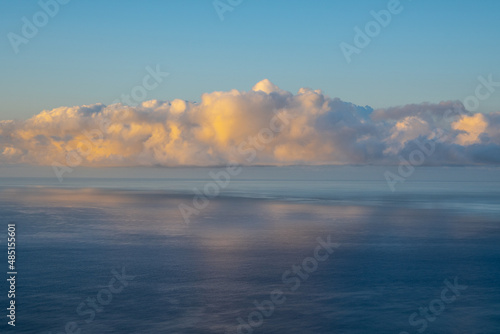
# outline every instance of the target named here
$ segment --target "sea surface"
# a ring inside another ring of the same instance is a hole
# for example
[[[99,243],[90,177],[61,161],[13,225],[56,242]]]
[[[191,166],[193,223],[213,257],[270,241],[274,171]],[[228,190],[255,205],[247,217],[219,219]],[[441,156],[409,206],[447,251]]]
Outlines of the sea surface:
[[[7,223],[16,223],[16,328],[7,325],[7,284],[3,285],[1,333],[313,333],[402,333],[500,334],[500,169],[481,167],[419,167],[391,190],[384,175],[388,171],[398,176],[398,167],[319,166],[315,167],[244,167],[232,176],[226,168],[158,168],[81,170],[65,176],[61,183],[54,174],[37,177],[0,177],[0,253],[6,254]]]

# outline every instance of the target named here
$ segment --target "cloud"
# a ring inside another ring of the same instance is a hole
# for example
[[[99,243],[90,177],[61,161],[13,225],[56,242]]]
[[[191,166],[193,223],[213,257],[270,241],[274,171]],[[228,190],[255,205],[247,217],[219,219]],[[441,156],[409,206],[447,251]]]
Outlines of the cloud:
[[[486,128],[488,127],[488,123],[485,116],[482,114],[476,114],[472,116],[465,116],[454,122],[451,125],[453,129],[461,131],[461,133],[457,136],[456,140],[458,144],[463,145],[470,145],[482,142],[480,138],[481,134],[486,134]]]
[[[0,121],[0,164],[27,163],[37,165],[47,165],[126,166],[149,165],[174,166],[193,165],[202,166],[221,165],[231,162],[249,165],[322,164],[398,164],[400,158],[426,141],[434,142],[436,151],[427,158],[425,164],[500,164],[500,112],[487,114],[471,113],[459,102],[425,103],[375,110],[326,96],[319,90],[301,88],[297,94],[284,91],[266,79],[258,83],[249,91],[235,90],[203,94],[199,103],[180,100],[166,101],[151,100],[134,107],[118,104],[107,106],[100,104],[59,108],[44,111],[27,120]]]

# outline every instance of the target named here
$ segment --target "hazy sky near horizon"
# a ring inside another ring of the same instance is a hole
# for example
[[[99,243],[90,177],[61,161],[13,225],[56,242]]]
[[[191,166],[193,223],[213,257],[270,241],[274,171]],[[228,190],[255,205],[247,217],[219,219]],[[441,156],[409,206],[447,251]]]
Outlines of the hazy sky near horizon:
[[[42,9],[37,1],[5,1],[0,4],[0,72],[2,76],[0,83],[0,119],[26,119],[45,109],[97,103],[109,104],[141,83],[147,72],[146,67],[159,65],[161,70],[171,73],[155,90],[148,91],[146,99],[200,101],[202,93],[230,89],[247,91],[265,77],[283,89],[296,93],[302,86],[322,90],[324,94],[357,104],[380,108],[413,103],[461,100],[474,93],[479,77],[491,75],[500,82],[500,46],[498,42],[500,1],[459,1],[401,0],[402,11],[393,18],[348,64],[338,45],[343,42],[353,44],[355,26],[362,28],[373,19],[369,12],[386,9],[388,1],[267,1],[245,0],[226,13],[222,22],[211,0],[155,1],[73,1],[60,6],[57,13],[25,44],[19,45],[19,52],[15,54],[8,37],[9,32],[22,35],[23,16],[32,22],[35,14]],[[500,92],[481,102],[479,112],[500,111]]]

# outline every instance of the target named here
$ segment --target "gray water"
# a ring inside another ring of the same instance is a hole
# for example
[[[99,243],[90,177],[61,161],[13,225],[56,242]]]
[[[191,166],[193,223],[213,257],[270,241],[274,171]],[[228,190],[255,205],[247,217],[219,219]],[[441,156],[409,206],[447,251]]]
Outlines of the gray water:
[[[498,333],[500,327],[500,176],[496,168],[421,168],[391,191],[383,175],[385,167],[322,167],[250,168],[246,167],[201,208],[184,220],[178,206],[193,207],[194,187],[202,192],[205,185],[213,181],[208,173],[224,169],[151,169],[81,173],[60,182],[54,177],[0,178],[1,248],[6,248],[6,223],[15,221],[17,229],[17,310],[15,331],[2,323],[1,332],[34,333],[64,333],[68,323],[86,333],[485,333]],[[96,310],[87,304],[88,298],[96,298],[114,276],[112,269],[133,276],[124,288]],[[323,261],[313,260],[319,237],[323,242],[329,238],[336,246]],[[448,287],[447,297],[454,301],[442,302],[442,291],[456,281],[460,288],[455,295]],[[281,291],[280,303],[271,302],[272,291]],[[294,266],[307,266],[298,274],[292,272]],[[260,311],[254,303],[268,305]]]

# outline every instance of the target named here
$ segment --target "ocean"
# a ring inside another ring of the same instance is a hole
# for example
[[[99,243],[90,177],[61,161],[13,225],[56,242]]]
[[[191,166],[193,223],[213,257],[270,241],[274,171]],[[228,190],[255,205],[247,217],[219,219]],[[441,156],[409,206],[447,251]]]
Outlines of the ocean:
[[[500,332],[500,169],[483,167],[420,167],[391,189],[385,177],[387,170],[397,175],[397,167],[316,166],[312,167],[244,167],[232,176],[227,168],[154,168],[86,170],[77,171],[60,182],[55,176],[0,178],[0,249],[7,249],[7,223],[16,225],[16,327],[8,326],[6,316],[0,328],[2,333],[305,333],[443,333],[494,334]],[[2,298],[4,313],[8,306],[6,298]]]

